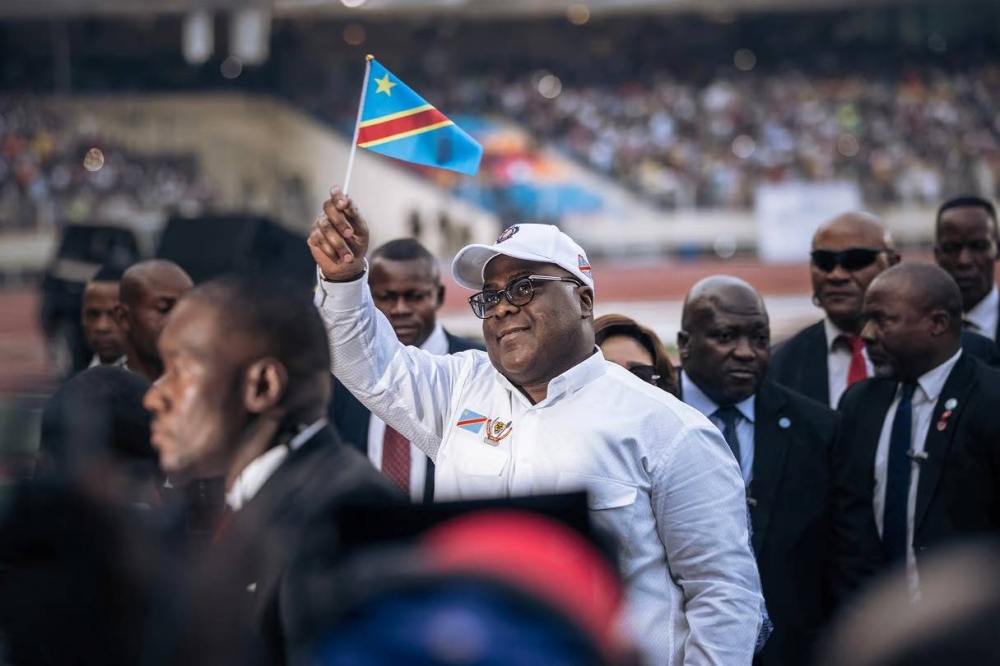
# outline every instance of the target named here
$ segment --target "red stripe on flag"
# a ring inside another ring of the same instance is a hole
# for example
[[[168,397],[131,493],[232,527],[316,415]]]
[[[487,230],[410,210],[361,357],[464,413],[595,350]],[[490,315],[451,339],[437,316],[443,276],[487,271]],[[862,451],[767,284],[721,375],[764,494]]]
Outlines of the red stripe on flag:
[[[468,420],[460,421],[455,425],[459,426],[469,425],[476,424],[486,422],[489,418],[483,417],[482,418],[472,419]]]
[[[430,109],[415,114],[360,128],[358,136],[358,144],[362,144],[391,137],[395,135],[419,129],[439,123],[448,121],[447,117],[436,109]]]

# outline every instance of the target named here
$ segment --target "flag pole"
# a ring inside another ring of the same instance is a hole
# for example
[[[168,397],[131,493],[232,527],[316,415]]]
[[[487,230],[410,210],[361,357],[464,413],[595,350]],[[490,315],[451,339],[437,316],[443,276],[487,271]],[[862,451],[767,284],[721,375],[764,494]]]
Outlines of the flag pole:
[[[368,81],[370,76],[371,62],[374,58],[371,54],[366,56],[366,67],[354,134],[350,150],[346,173],[343,183],[342,191],[346,196],[350,183],[356,152],[361,120],[366,98],[368,86]]]

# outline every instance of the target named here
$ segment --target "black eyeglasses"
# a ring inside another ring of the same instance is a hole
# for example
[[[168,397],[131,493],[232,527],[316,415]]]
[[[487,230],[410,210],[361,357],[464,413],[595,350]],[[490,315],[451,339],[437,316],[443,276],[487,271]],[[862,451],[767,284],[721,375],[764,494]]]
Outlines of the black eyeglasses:
[[[839,265],[849,272],[860,270],[872,265],[878,258],[880,254],[891,252],[890,250],[884,250],[864,248],[850,248],[840,251],[816,250],[811,253],[812,263],[822,271],[827,273],[831,272]]]
[[[566,277],[539,275],[530,275],[513,279],[501,290],[487,289],[475,294],[468,299],[473,312],[479,319],[486,319],[492,316],[491,311],[500,303],[501,295],[512,305],[519,307],[524,306],[531,302],[535,294],[536,282],[548,281],[569,282],[582,287],[583,283],[574,278]]]
[[[628,371],[643,381],[652,385],[656,385],[661,376],[657,372],[656,368],[651,365],[636,364],[626,367]]]

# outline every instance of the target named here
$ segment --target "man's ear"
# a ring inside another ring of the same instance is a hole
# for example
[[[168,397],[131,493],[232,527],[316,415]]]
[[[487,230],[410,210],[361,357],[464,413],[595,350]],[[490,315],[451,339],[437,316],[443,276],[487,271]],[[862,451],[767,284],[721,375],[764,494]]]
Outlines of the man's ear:
[[[130,329],[128,322],[129,307],[119,302],[114,307],[113,316],[119,327],[123,333],[127,333]]]
[[[437,300],[435,310],[439,310],[443,306],[445,295],[445,287],[442,283],[437,286]]]
[[[930,332],[932,336],[937,337],[946,333],[950,330],[952,323],[952,317],[944,310],[939,309],[931,312],[929,316],[930,324]]]
[[[265,358],[256,361],[249,366],[245,373],[243,403],[247,411],[253,414],[262,414],[277,407],[286,395],[288,386],[288,374],[284,365],[279,361],[273,358]]]
[[[682,362],[688,358],[689,353],[688,346],[690,339],[689,332],[682,330],[677,332],[677,344],[679,357]]]
[[[888,267],[895,266],[901,262],[901,254],[894,250],[889,250],[887,253],[887,259]]]
[[[593,314],[594,294],[593,289],[588,286],[578,286],[578,292],[581,304],[582,315],[581,318],[586,319],[591,318]]]

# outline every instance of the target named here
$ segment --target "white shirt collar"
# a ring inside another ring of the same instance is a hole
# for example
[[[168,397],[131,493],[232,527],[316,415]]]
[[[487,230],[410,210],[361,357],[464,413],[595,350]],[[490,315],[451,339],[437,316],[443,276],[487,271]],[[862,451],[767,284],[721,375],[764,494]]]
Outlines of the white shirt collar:
[[[429,336],[419,348],[436,355],[447,355],[449,347],[448,339],[443,327],[440,323],[436,323],[434,328]]]
[[[231,488],[226,494],[226,503],[232,511],[238,511],[255,496],[285,460],[290,452],[298,449],[324,427],[327,423],[327,418],[322,418],[303,429],[285,445],[275,446],[253,460],[242,470],[235,480]]]
[[[534,407],[542,407],[551,403],[563,396],[572,393],[606,373],[606,360],[599,348],[595,344],[594,351],[589,357],[550,381],[547,388],[546,398]],[[497,370],[496,378],[505,388],[521,400],[528,401],[527,397],[514,385]]]
[[[917,382],[924,394],[930,402],[936,402],[941,393],[949,375],[962,354],[962,348],[946,361],[918,378]]]
[[[977,331],[990,337],[994,334],[996,325],[995,321],[1000,303],[1000,291],[995,283],[989,293],[977,304],[965,314],[964,319],[975,325]]]
[[[831,321],[828,317],[824,317],[823,321],[828,354],[833,351],[835,342],[840,336],[851,337],[856,337],[856,336],[843,330]]]
[[[706,416],[712,416],[721,407],[706,395],[689,377],[683,370],[681,376],[681,381],[683,401]],[[754,423],[755,407],[755,394],[740,402],[733,405],[747,421]]]

